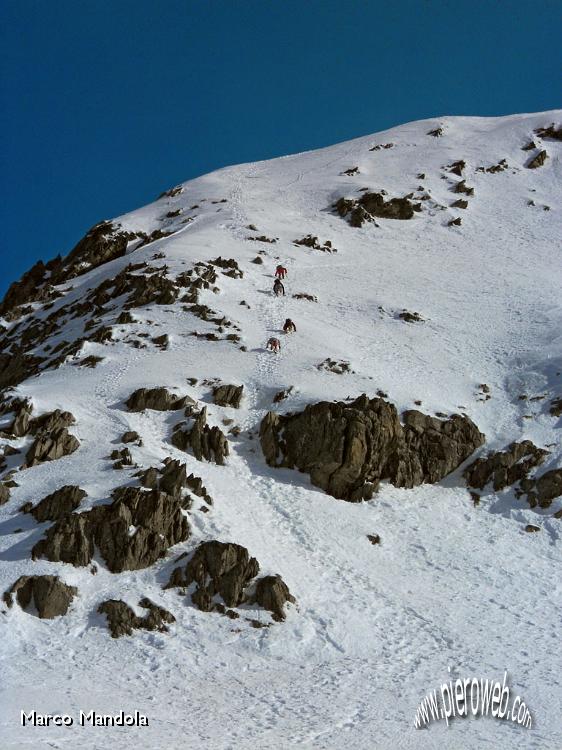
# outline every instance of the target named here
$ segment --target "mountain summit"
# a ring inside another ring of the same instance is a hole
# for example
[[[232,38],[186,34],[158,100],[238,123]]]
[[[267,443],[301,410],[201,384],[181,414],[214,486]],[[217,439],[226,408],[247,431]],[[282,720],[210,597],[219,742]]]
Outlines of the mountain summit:
[[[562,111],[495,118],[446,117],[412,123],[317,151],[227,168],[168,189],[148,206],[94,226],[68,255],[37,264],[9,289],[0,306],[0,569],[2,593],[5,730],[14,747],[39,729],[16,727],[12,714],[20,710],[144,714],[150,724],[112,737],[112,747],[131,747],[131,736],[148,747],[289,748],[445,747],[443,735],[412,732],[415,707],[425,692],[454,676],[501,677],[505,668],[537,708],[545,747],[556,746],[560,661],[556,655],[560,605],[562,342],[560,231],[562,223]],[[452,747],[505,742],[505,726],[480,721]],[[52,727],[36,745],[75,738],[85,747],[99,729]]]

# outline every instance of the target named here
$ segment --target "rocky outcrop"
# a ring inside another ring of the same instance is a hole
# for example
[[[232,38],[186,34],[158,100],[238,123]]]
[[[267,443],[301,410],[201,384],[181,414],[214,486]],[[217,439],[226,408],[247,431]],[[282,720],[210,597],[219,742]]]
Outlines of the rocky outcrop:
[[[77,588],[63,583],[57,576],[47,575],[39,576],[21,576],[4,595],[4,600],[9,608],[13,605],[14,597],[21,608],[25,610],[34,609],[40,619],[51,619],[58,616],[65,615],[77,592]]]
[[[5,504],[9,501],[10,497],[10,491],[8,487],[7,488],[5,484],[0,483],[0,506],[4,505]]]
[[[140,440],[140,436],[138,432],[134,431],[127,431],[122,435],[121,440],[121,442],[126,443],[136,442],[136,441]]]
[[[129,411],[134,412],[139,412],[148,409],[163,411],[178,410],[184,408],[190,403],[195,403],[189,396],[179,397],[171,393],[164,387],[159,387],[150,389],[142,388],[137,390],[131,394],[125,403]]]
[[[34,559],[42,557],[55,562],[67,562],[77,566],[90,564],[96,544],[110,572],[116,573],[148,567],[165,554],[168,548],[188,538],[190,531],[178,498],[157,490],[145,491],[141,488],[121,487],[114,492],[112,504],[98,506],[84,513],[67,515],[49,528],[44,538],[33,547],[32,554]]]
[[[324,252],[334,253],[338,251],[333,247],[332,242],[328,240],[323,244],[321,244],[317,236],[311,235],[310,234],[300,239],[294,240],[293,243],[298,246],[303,246],[323,251]]]
[[[558,397],[552,400],[549,408],[549,412],[551,416],[559,417],[562,416],[562,397]]]
[[[185,452],[192,451],[197,460],[213,462],[219,465],[224,465],[225,459],[229,454],[229,445],[226,436],[217,426],[210,427],[207,423],[207,411],[205,406],[192,422],[191,428],[186,422],[181,422],[175,426],[171,441],[174,446]]]
[[[349,404],[344,402],[322,402],[308,406],[303,412],[284,416],[269,412],[261,423],[260,436],[262,449],[268,465],[295,468],[309,474],[312,483],[337,498],[353,501],[369,498],[381,480],[389,480],[394,486],[410,488],[427,482],[436,483],[459,466],[484,441],[484,437],[468,417],[455,414],[448,419],[438,419],[413,410],[404,413],[402,426],[395,406],[381,398],[370,399],[365,394]]]
[[[295,599],[282,579],[279,575],[268,576],[255,580],[259,572],[259,565],[256,559],[250,556],[246,548],[238,544],[215,541],[208,541],[200,544],[186,565],[175,568],[165,588],[179,587],[185,589],[193,583],[197,584],[191,598],[193,602],[200,610],[207,612],[215,611],[234,617],[238,615],[230,610],[225,612],[225,607],[237,607],[245,603],[258,605],[271,612],[274,620],[281,621],[285,619],[284,607],[287,602],[295,603]]]
[[[536,479],[531,479],[527,478],[522,480],[520,486],[522,491],[527,494],[527,499],[531,508],[538,506],[542,508],[549,508],[555,498],[562,496],[562,469],[553,469],[543,474]]]
[[[493,482],[493,489],[497,492],[526,478],[531,470],[542,464],[549,452],[536,446],[530,441],[513,442],[503,451],[492,452],[485,457],[480,458],[466,468],[463,474],[469,487],[483,489],[489,482]]]
[[[135,629],[164,632],[168,631],[167,625],[175,622],[175,618],[169,611],[155,604],[147,598],[143,598],[139,603],[140,607],[149,610],[144,617],[137,616],[131,607],[121,600],[107,600],[98,607],[98,613],[106,615],[108,626],[113,639],[127,635],[132,635]]]
[[[213,388],[213,402],[217,405],[225,407],[239,408],[243,394],[244,386],[242,385],[238,386],[234,385],[221,385]]]
[[[247,600],[245,589],[260,570],[256,558],[250,557],[247,549],[237,544],[211,541],[200,544],[191,558],[184,568],[176,568],[173,572],[167,587],[178,586],[186,588],[194,581],[197,585],[191,598],[198,608],[208,612],[214,609],[213,597],[220,596],[225,604],[230,607],[237,606]]]
[[[44,498],[34,507],[29,511],[38,522],[53,521],[57,521],[78,508],[82,499],[86,497],[87,493],[78,486],[66,485],[57,490]]]
[[[385,200],[383,193],[366,192],[358,199],[341,198],[332,206],[340,216],[347,219],[350,225],[354,227],[361,227],[365,221],[370,222],[378,218],[405,220],[411,219],[416,211],[421,211],[421,203],[411,203],[408,197]]]
[[[68,432],[67,428],[61,428],[50,431],[41,431],[26,454],[26,458],[24,468],[28,468],[47,461],[56,460],[64,456],[69,455],[77,450],[80,444],[77,438]]]
[[[562,126],[556,127],[554,123],[553,123],[546,127],[537,128],[534,132],[542,138],[551,139],[555,140],[562,141]]]
[[[279,621],[285,621],[285,616],[284,606],[288,602],[295,603],[296,599],[290,592],[288,587],[279,575],[262,577],[257,581],[254,601],[265,609],[270,611],[274,620]]]
[[[528,162],[527,167],[530,169],[535,169],[540,167],[544,165],[548,156],[546,150],[542,150]]]

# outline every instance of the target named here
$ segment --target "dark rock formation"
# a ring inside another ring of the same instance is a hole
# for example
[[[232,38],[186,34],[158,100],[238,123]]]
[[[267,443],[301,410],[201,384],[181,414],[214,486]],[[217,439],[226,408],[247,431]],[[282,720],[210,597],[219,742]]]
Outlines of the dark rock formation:
[[[404,309],[398,314],[398,318],[406,322],[412,323],[419,322],[424,322],[424,320],[418,312],[414,311],[409,311]]]
[[[532,533],[540,531],[540,527],[537,526],[532,524],[527,524],[525,527],[525,532],[526,532]]]
[[[550,405],[549,412],[552,416],[559,417],[562,415],[562,397],[559,397],[552,400]]]
[[[198,461],[204,460],[217,463],[219,465],[224,465],[225,459],[229,454],[228,440],[222,431],[216,426],[210,427],[207,423],[207,411],[205,406],[195,418],[191,427],[186,429],[186,423],[179,423],[175,428],[172,437],[172,444],[181,450],[187,452],[190,448]]]
[[[213,400],[216,405],[227,407],[239,408],[243,393],[244,385],[237,386],[235,385],[221,385],[214,388],[213,393]]]
[[[466,167],[466,162],[463,160],[458,160],[449,165],[449,171],[457,176],[461,177],[463,171]]]
[[[135,431],[127,431],[122,435],[121,440],[121,442],[125,443],[129,443],[134,442],[140,439],[140,435]]]
[[[467,417],[456,414],[444,421],[414,410],[403,413],[404,427],[400,422],[395,406],[380,398],[370,399],[365,394],[349,404],[342,402],[322,402],[308,406],[303,412],[284,416],[269,412],[262,422],[259,437],[268,465],[296,468],[310,475],[312,483],[336,498],[355,501],[370,497],[380,481],[386,479],[396,486],[410,488],[426,482],[436,483],[459,466],[484,441],[484,437]]]
[[[26,454],[26,458],[24,468],[32,467],[40,463],[57,459],[70,454],[76,451],[80,444],[76,437],[70,434],[66,428],[62,427],[51,431],[41,431]]]
[[[138,412],[148,409],[161,411],[176,410],[184,408],[190,403],[194,403],[190,396],[180,397],[176,396],[163,387],[158,387],[150,389],[142,388],[132,393],[126,401],[126,405],[129,411]]]
[[[35,545],[32,551],[33,559],[43,557],[55,562],[68,562],[76,566],[83,566],[90,563],[96,544],[111,573],[117,573],[126,570],[135,570],[147,567],[164,555],[169,547],[189,538],[189,526],[182,512],[179,499],[157,490],[145,491],[139,488],[121,487],[114,492],[114,500],[111,504],[98,506],[84,513],[67,515],[49,528],[44,538]],[[130,533],[131,526],[135,528],[134,533]]]
[[[34,507],[32,507],[29,511],[38,522],[53,521],[57,521],[78,508],[82,499],[88,494],[78,486],[66,485],[57,490],[44,498]]]
[[[453,207],[461,209],[467,209],[468,205],[468,201],[463,199],[458,199],[451,204],[451,207]]]
[[[463,180],[456,183],[453,189],[453,192],[458,193],[462,193],[470,196],[474,194],[474,188],[467,186],[465,180]]]
[[[175,622],[175,617],[165,609],[155,604],[147,598],[143,598],[138,604],[149,612],[143,617],[137,616],[132,608],[121,600],[108,600],[100,604],[97,611],[101,614],[105,614],[112,637],[116,638],[126,635],[131,635],[136,628],[151,631],[168,632],[167,624]]]
[[[340,216],[346,218],[351,226],[360,228],[365,221],[373,221],[377,218],[383,218],[404,220],[411,219],[416,211],[421,211],[421,204],[413,204],[407,197],[401,198],[393,198],[386,201],[383,193],[366,192],[358,199],[351,199],[341,198],[332,206]]]
[[[280,576],[268,576],[257,580],[254,593],[252,595],[253,582],[259,572],[259,565],[256,559],[250,556],[247,549],[237,544],[211,541],[201,543],[185,566],[175,568],[165,588],[178,587],[186,589],[194,581],[196,585],[192,598],[193,603],[200,609],[207,612],[215,611],[235,618],[238,614],[225,607],[235,607],[245,603],[256,603],[271,612],[274,620],[281,621],[285,619],[284,606],[287,602],[295,603],[295,599]]]
[[[546,127],[539,128],[534,131],[536,134],[542,138],[551,139],[555,140],[562,141],[562,126],[559,126],[557,129],[553,122],[550,126]]]
[[[12,607],[14,595],[21,609],[27,610],[29,606],[34,606],[39,618],[44,619],[51,619],[58,616],[65,615],[77,592],[77,588],[63,583],[58,577],[50,575],[42,575],[40,576],[21,576],[4,595],[4,600],[8,607]]]
[[[536,479],[523,478],[520,485],[522,492],[526,493],[530,507],[534,508],[537,504],[542,508],[548,508],[552,504],[552,500],[562,495],[562,469],[555,469],[546,472]]]
[[[462,222],[462,221],[461,217],[456,217],[458,218],[452,219],[448,222],[448,226],[461,226]]]
[[[292,241],[296,245],[303,246],[331,253],[337,252],[337,250],[332,246],[332,242],[328,240],[323,244],[320,243],[318,237],[310,234],[300,239]]]
[[[5,484],[0,483],[0,506],[4,505],[5,504],[9,501],[10,497],[10,491],[8,487],[7,488]]]
[[[245,589],[259,571],[259,565],[255,559],[250,557],[247,549],[237,544],[213,541],[200,544],[185,568],[181,585],[186,587],[193,582],[197,584],[196,589],[192,597],[194,603],[204,611],[213,611],[213,597],[218,594],[227,606],[231,607],[240,605],[245,599]],[[177,571],[182,569],[176,569],[172,575],[179,577]]]
[[[434,137],[440,137],[443,135],[444,131],[442,127],[438,127],[438,128],[428,131],[427,135],[430,135]]]
[[[527,477],[530,470],[542,464],[549,453],[545,450],[537,447],[531,441],[527,440],[519,443],[515,442],[511,444],[503,451],[492,452],[487,456],[478,459],[467,467],[463,473],[468,486],[478,489],[483,489],[489,482],[493,480],[493,489],[497,492]]]
[[[263,577],[257,580],[254,601],[265,609],[270,611],[274,620],[279,621],[285,621],[284,605],[288,602],[295,603],[296,599],[290,592],[288,587],[279,575]]]
[[[253,264],[257,264],[262,265],[264,261],[263,261],[262,257],[258,255],[251,261]]]
[[[543,166],[545,162],[548,157],[546,150],[541,150],[538,154],[531,159],[527,165],[528,169],[534,169]]]

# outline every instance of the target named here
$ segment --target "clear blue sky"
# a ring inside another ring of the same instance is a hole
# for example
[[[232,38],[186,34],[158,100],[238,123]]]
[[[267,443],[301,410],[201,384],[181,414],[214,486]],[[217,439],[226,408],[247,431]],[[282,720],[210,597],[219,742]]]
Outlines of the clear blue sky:
[[[68,252],[91,225],[149,202],[167,187],[222,166],[320,147],[411,120],[447,114],[497,115],[560,108],[562,0],[131,0],[129,0],[1,0],[0,7],[2,203],[2,269],[0,293],[36,260]]]

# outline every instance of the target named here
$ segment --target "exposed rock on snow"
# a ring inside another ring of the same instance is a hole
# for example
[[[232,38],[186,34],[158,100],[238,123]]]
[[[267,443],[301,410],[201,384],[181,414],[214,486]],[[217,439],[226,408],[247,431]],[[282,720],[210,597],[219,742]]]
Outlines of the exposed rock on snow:
[[[274,576],[267,576],[257,579],[255,595],[255,602],[265,609],[270,611],[274,620],[279,621],[285,621],[285,616],[284,607],[286,603],[296,603],[295,597],[290,593],[289,589],[279,574]]]
[[[542,508],[549,508],[555,498],[562,496],[562,469],[553,469],[543,474],[536,479],[525,478],[520,481],[521,490],[527,494],[527,499],[531,508],[538,506]]]
[[[213,393],[213,400],[216,405],[227,407],[239,408],[243,394],[244,386],[228,385],[224,384],[214,388]]]
[[[350,404],[342,402],[322,402],[308,406],[303,412],[288,417],[269,412],[261,423],[260,434],[262,448],[268,465],[296,468],[309,474],[312,482],[334,497],[356,502],[371,496],[381,480],[387,479],[397,487],[413,487],[423,483],[436,483],[459,466],[484,441],[484,437],[467,416],[454,415],[447,420],[439,420],[414,410],[404,412],[402,427],[395,407],[381,398],[370,399],[365,394]]]
[[[164,632],[168,631],[167,625],[175,622],[175,617],[166,609],[155,604],[147,598],[143,598],[139,603],[140,607],[149,610],[144,617],[137,616],[132,608],[121,600],[108,600],[99,605],[97,612],[106,615],[107,621],[112,637],[116,638],[127,635],[132,635],[135,629]]]
[[[531,159],[527,165],[528,169],[534,169],[543,166],[545,162],[548,157],[546,150],[541,150],[538,154]]]
[[[383,193],[366,192],[359,199],[341,198],[332,206],[340,216],[347,219],[350,225],[354,227],[361,227],[365,221],[370,222],[378,218],[406,220],[412,218],[415,211],[421,211],[421,203],[411,203],[408,197],[385,200]]]
[[[150,389],[141,388],[132,393],[126,401],[126,405],[129,411],[136,412],[144,411],[146,409],[151,409],[159,411],[169,411],[178,410],[195,403],[189,396],[179,397],[171,393],[164,387],[158,387]]]
[[[57,490],[44,498],[34,507],[29,511],[38,522],[52,521],[56,521],[75,510],[79,507],[81,500],[87,496],[87,493],[78,486],[70,485],[66,485]]]
[[[62,457],[70,454],[77,450],[80,444],[77,438],[68,432],[67,428],[63,427],[58,429],[49,430],[42,430],[26,454],[25,464],[22,468],[28,468],[47,461],[57,460]]]
[[[511,444],[503,451],[492,452],[487,456],[478,459],[467,467],[463,473],[469,487],[483,489],[489,482],[493,481],[493,491],[499,491],[527,477],[530,471],[543,463],[549,452],[536,446],[531,442],[527,440],[519,443],[515,442]]]
[[[223,465],[229,453],[228,440],[218,426],[210,427],[207,423],[207,410],[205,406],[194,420],[190,428],[184,421],[176,425],[172,437],[172,445],[186,452],[191,449],[195,457],[200,461],[204,460]]]
[[[288,602],[294,603],[295,599],[280,576],[267,576],[257,580],[254,594],[251,593],[251,584],[258,574],[260,569],[257,560],[250,556],[246,548],[238,544],[211,541],[201,543],[185,566],[174,569],[166,588],[177,587],[186,588],[195,581],[196,587],[192,597],[193,603],[200,609],[207,612],[216,611],[223,612],[218,596],[227,607],[237,607],[244,603],[256,603],[271,612],[274,619],[280,621],[285,619],[284,605]]]
[[[12,607],[14,597],[21,608],[25,610],[32,606],[35,608],[38,617],[42,619],[51,619],[58,616],[65,615],[77,592],[76,587],[66,585],[56,576],[49,575],[33,576],[24,575],[19,578],[8,591],[4,593],[4,600],[8,607]]]
[[[115,499],[111,504],[97,506],[83,513],[65,516],[48,530],[44,538],[33,547],[32,554],[34,559],[44,557],[52,561],[68,562],[76,566],[84,566],[91,562],[95,544],[98,548],[110,571],[114,573],[148,567],[165,554],[169,547],[189,538],[189,526],[177,498],[155,490],[147,492],[139,488],[123,487],[113,492]],[[130,534],[131,526],[135,530]]]

